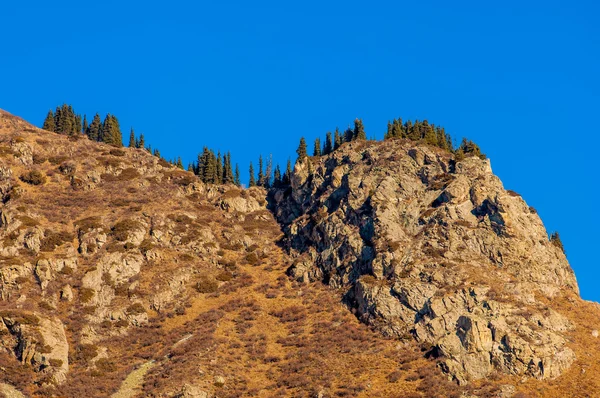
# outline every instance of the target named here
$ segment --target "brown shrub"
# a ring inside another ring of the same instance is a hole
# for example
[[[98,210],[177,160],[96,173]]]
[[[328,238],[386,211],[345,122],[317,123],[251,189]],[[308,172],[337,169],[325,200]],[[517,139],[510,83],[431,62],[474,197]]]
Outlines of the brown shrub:
[[[82,219],[75,222],[74,225],[78,227],[81,231],[86,232],[93,229],[98,229],[102,227],[101,217],[95,216],[86,218]]]
[[[76,350],[76,358],[77,360],[81,360],[86,362],[94,358],[98,355],[98,348],[96,345],[90,344],[83,344],[79,346],[78,346]]]
[[[73,175],[75,172],[77,167],[75,163],[71,161],[67,161],[69,162],[62,163],[58,168],[58,169],[61,174],[68,175]]]
[[[111,228],[111,232],[114,238],[118,241],[126,241],[129,236],[129,231],[142,228],[142,224],[137,221],[129,219],[125,219],[118,222]]]
[[[225,282],[230,281],[233,277],[232,273],[227,271],[222,271],[216,275],[216,280],[219,281]]]
[[[250,253],[248,253],[245,257],[245,261],[246,259],[247,263],[254,266],[259,264],[259,259],[256,253],[252,252]]]
[[[121,157],[125,156],[126,153],[125,150],[121,149],[118,149],[114,148],[116,149],[111,149],[109,152],[110,155],[115,156]]]
[[[46,231],[45,236],[41,243],[40,251],[45,252],[49,252],[54,251],[56,247],[60,246],[65,243],[72,242],[73,238],[73,235],[67,232],[63,231],[60,232]]]
[[[141,303],[134,303],[127,308],[126,313],[132,315],[136,315],[141,314],[146,312],[145,308],[144,307]]]
[[[86,303],[90,301],[94,297],[95,293],[95,290],[88,288],[81,288],[80,291],[80,300],[82,303]]]
[[[31,185],[40,185],[45,183],[47,179],[44,173],[36,170],[33,170],[20,176],[21,181]]]
[[[64,156],[55,156],[53,157],[49,157],[48,160],[51,164],[56,165],[60,164],[68,160],[68,157]]]
[[[196,290],[200,293],[215,293],[218,288],[218,282],[214,279],[210,277],[204,276],[197,282],[195,286]]]

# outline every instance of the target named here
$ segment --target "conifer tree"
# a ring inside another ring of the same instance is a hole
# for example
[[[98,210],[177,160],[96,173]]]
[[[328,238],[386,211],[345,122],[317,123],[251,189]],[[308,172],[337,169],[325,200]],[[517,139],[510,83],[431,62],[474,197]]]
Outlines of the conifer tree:
[[[364,126],[362,120],[357,118],[354,122],[354,126],[353,137],[356,140],[366,140],[366,134],[364,128]]]
[[[288,185],[291,183],[292,168],[291,163],[291,161],[288,157],[287,163],[286,170],[283,176],[282,181],[283,184]]]
[[[75,116],[75,122],[73,125],[72,135],[77,135],[81,134],[82,126],[82,121],[81,114],[80,116],[79,114]]]
[[[422,138],[426,141],[424,142],[430,145],[436,146],[438,145],[438,141],[437,136],[433,128],[428,122],[427,120],[424,120],[421,126],[422,132]]]
[[[145,142],[144,135],[140,133],[139,140],[136,147],[139,148],[145,148]]]
[[[195,169],[193,163],[188,163],[187,171],[196,174]]]
[[[265,180],[263,172],[263,162],[262,155],[259,155],[258,168],[258,178],[257,185],[260,186],[264,186]]]
[[[275,168],[274,174],[273,185],[274,187],[278,187],[281,185],[282,179],[281,172],[279,164],[277,164]]]
[[[230,184],[234,183],[234,177],[232,168],[231,163],[231,155],[229,151],[228,153],[224,155],[223,176],[223,183],[226,184]]]
[[[161,155],[159,149],[154,149],[153,154],[156,157],[161,158]]]
[[[249,173],[249,187],[257,186],[256,185],[256,183],[254,170],[252,162],[250,162]]]
[[[343,137],[344,142],[351,142],[354,138],[354,130],[348,126],[348,127],[345,131]]]
[[[307,156],[307,149],[306,142],[304,137],[301,137],[299,145],[296,152],[298,156],[297,160],[298,162],[302,162]]]
[[[136,140],[134,130],[132,127],[130,131],[129,142],[128,147],[130,148],[134,148],[136,145]]]
[[[55,131],[55,123],[54,114],[52,110],[50,110],[47,115],[42,127],[42,129],[53,132]]]
[[[236,162],[235,168],[234,183],[237,187],[241,186],[240,173],[239,166]]]
[[[332,134],[329,130],[326,134],[326,139],[324,147],[324,155],[326,155],[330,154],[333,150]]]
[[[393,126],[391,122],[389,121],[388,120],[387,126],[387,130],[384,136],[384,140],[386,140],[394,137],[393,132]],[[395,119],[394,120],[395,122]]]
[[[223,182],[223,160],[221,154],[219,150],[216,162],[216,179],[215,183],[218,184],[222,184]]]
[[[182,157],[178,157],[177,160],[176,166],[181,169],[183,170],[184,168],[181,158]],[[158,150],[155,150],[155,154],[156,152]]]
[[[95,141],[100,141],[101,127],[102,126],[100,117],[98,113],[96,113],[91,123],[86,132],[87,135],[90,140]]]
[[[262,186],[268,189],[271,185],[271,179],[273,174],[272,155],[269,155],[269,160],[268,158],[266,170],[264,177],[264,182]]]
[[[82,133],[86,134],[88,127],[88,123],[86,114],[84,114],[82,126]]]
[[[336,127],[334,134],[334,150],[337,150],[342,144],[342,138],[339,131],[338,127]]]
[[[321,156],[321,146],[320,139],[318,138],[316,138],[314,143],[313,156]]]

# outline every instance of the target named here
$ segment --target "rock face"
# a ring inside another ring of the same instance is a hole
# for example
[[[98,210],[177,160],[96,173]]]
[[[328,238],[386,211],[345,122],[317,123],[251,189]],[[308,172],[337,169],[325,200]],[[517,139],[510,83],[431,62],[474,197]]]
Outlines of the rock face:
[[[68,370],[68,354],[69,348],[63,325],[60,320],[43,317],[38,314],[19,311],[5,311],[0,314],[1,347],[11,352],[24,364],[30,365],[38,371],[47,377],[44,382],[60,384],[65,381]]]
[[[542,379],[556,377],[574,361],[575,355],[567,346],[563,333],[572,327],[564,317],[542,305],[536,296],[552,297],[567,292],[579,294],[576,280],[563,252],[551,242],[539,216],[518,194],[504,189],[500,180],[492,172],[489,161],[470,156],[458,162],[447,152],[398,140],[388,140],[381,143],[350,142],[328,156],[296,164],[290,188],[272,191],[271,206],[285,233],[284,243],[296,260],[288,272],[298,280],[322,280],[336,288],[343,288],[348,302],[355,307],[360,317],[387,335],[403,338],[411,336],[432,349],[431,353],[442,358],[443,369],[460,383],[485,377],[495,369],[506,373],[527,375]]]

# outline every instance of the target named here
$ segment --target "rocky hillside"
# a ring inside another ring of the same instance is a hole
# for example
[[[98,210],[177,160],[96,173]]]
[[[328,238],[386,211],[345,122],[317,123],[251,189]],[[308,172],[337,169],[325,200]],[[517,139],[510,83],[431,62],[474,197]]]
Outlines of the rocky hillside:
[[[399,141],[346,144],[329,156],[297,164],[291,187],[268,193],[258,188],[241,190],[233,186],[209,186],[141,149],[117,148],[44,131],[0,110],[0,396],[121,397],[275,397],[411,397],[566,396],[599,396],[600,382],[594,375],[598,365],[598,306],[579,299],[576,281],[562,251],[550,242],[538,215],[516,194],[504,189],[487,162],[472,157],[456,163],[448,153]]]

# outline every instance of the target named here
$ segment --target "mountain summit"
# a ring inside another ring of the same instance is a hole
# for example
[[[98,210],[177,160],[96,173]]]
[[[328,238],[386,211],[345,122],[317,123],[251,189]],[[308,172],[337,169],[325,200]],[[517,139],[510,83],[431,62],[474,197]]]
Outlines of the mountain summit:
[[[269,190],[203,183],[193,174],[179,169],[142,148],[118,148],[77,135],[66,136],[39,129],[18,118],[0,110],[0,392],[7,396],[170,397],[529,397],[600,396],[598,332],[600,313],[598,304],[583,301],[557,235],[549,237],[537,213],[516,193],[505,189],[483,156],[460,156],[428,144],[394,137],[381,142],[349,141],[325,156],[302,157],[296,164],[289,181]]]

